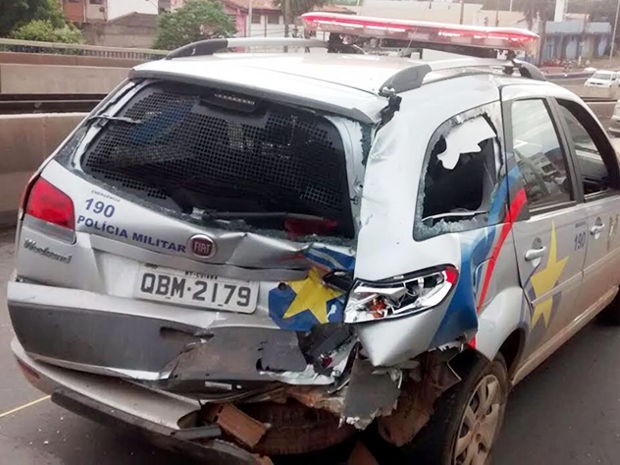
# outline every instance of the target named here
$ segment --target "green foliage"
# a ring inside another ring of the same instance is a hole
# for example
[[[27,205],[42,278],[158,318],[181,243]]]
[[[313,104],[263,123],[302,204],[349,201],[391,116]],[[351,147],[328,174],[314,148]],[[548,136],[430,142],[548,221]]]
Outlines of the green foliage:
[[[81,31],[74,26],[65,24],[61,27],[55,27],[51,20],[34,20],[27,23],[15,30],[10,34],[11,38],[26,40],[54,42],[71,43],[81,43],[83,39]]]
[[[513,0],[512,3],[513,11],[523,12],[524,18],[530,29],[532,28],[535,21],[539,16],[541,20],[552,20],[555,7],[555,0]],[[496,9],[504,11],[509,9],[511,1],[509,0],[485,0],[483,3],[483,8],[490,10],[496,10]]]
[[[568,6],[568,10],[570,13],[589,14],[590,20],[593,21],[600,21],[613,23],[617,5],[617,0],[585,0],[587,1],[575,2],[569,2]]]
[[[325,5],[329,1],[325,0],[290,0],[290,5],[291,9],[290,16],[291,20],[296,17],[304,13],[311,11],[316,7],[320,7]],[[284,14],[284,0],[274,0],[273,2],[276,6],[280,7]]]
[[[224,11],[220,2],[216,0],[191,0],[186,2],[184,6],[172,13],[162,15],[159,22],[158,35],[154,44],[154,48],[165,49],[173,49],[198,40],[232,36],[236,31],[235,26],[231,17]]]
[[[521,0],[516,2],[516,10],[523,12],[524,16],[529,28],[531,29],[537,17],[544,21],[552,20],[555,7],[555,0]]]
[[[66,23],[60,4],[57,0],[0,0],[0,36],[8,36],[13,31],[34,20],[50,21],[54,28],[63,28]]]

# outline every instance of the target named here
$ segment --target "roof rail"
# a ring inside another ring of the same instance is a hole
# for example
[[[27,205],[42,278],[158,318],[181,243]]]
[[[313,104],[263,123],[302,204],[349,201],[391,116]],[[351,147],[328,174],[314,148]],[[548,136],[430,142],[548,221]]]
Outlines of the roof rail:
[[[430,65],[425,63],[421,64],[416,64],[401,70],[394,74],[379,87],[379,95],[388,96],[393,93],[399,93],[418,88],[421,86],[425,77],[432,69]]]
[[[547,80],[543,72],[539,68],[532,64],[521,60],[513,59],[512,62],[508,61],[505,65],[505,72],[509,73],[511,64],[519,71],[522,77],[543,81]]]
[[[255,47],[281,47],[288,46],[292,47],[317,48],[317,47],[328,48],[327,42],[315,39],[283,38],[248,37],[248,38],[210,39],[191,43],[171,51],[166,57],[167,60],[183,57],[212,55],[218,51],[232,48]]]
[[[464,68],[493,69],[491,68],[501,69],[506,75],[512,75],[515,68],[523,78],[546,81],[544,74],[535,66],[529,63],[513,59],[504,60],[488,59],[462,58],[464,59],[453,60],[442,62],[419,63],[403,69],[393,75],[379,87],[379,93],[385,96],[401,93],[421,87],[426,76],[431,71],[454,70]]]

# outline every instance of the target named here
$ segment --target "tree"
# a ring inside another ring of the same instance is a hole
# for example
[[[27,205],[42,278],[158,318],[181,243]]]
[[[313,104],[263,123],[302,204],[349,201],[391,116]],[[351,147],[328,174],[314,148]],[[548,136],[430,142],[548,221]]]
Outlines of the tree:
[[[158,33],[154,46],[160,49],[173,49],[198,40],[221,37],[227,37],[233,35],[236,31],[234,23],[230,16],[223,9],[221,3],[215,0],[189,0],[180,8],[174,12],[162,15],[159,22]]]
[[[14,30],[10,35],[11,38],[26,40],[51,42],[72,43],[81,43],[83,39],[81,31],[74,26],[65,24],[61,27],[57,28],[50,20],[34,20]]]
[[[545,28],[545,23],[553,17],[555,6],[555,0],[522,0],[516,2],[516,9],[524,13],[524,17],[529,29],[532,29],[536,19],[539,18],[541,22],[542,28]],[[541,37],[543,31],[541,29]]]
[[[544,47],[545,44],[547,21],[553,18],[555,6],[555,0],[522,0],[518,2],[518,10],[523,12],[525,20],[530,30],[532,29],[536,19],[540,19],[540,27],[538,32],[540,36],[540,39],[538,49],[538,64],[542,64]]]
[[[33,20],[37,20],[50,21],[54,28],[62,28],[66,23],[60,4],[57,0],[0,0],[0,36],[7,36],[12,31],[17,29]]]

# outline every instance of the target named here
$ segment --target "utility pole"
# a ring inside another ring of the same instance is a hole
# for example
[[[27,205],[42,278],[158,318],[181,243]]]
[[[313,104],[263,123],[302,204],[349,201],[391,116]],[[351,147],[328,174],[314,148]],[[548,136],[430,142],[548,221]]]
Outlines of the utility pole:
[[[613,58],[613,54],[614,50],[615,40],[617,29],[617,25],[619,17],[620,9],[620,0],[618,0],[617,5],[615,19],[613,27],[613,31],[611,39],[610,51],[609,60],[611,62]]]
[[[587,22],[587,18],[588,16],[586,12],[583,17],[583,25],[580,40],[580,48],[579,53],[578,60],[579,66],[585,60],[586,42]]]
[[[291,5],[290,0],[283,0],[284,12],[283,10],[284,22],[284,37],[289,37],[289,33],[290,15]]]
[[[248,13],[248,17],[247,36],[251,38],[251,32],[253,17],[253,0],[249,0]]]
[[[463,24],[464,20],[464,0],[460,0],[460,17],[459,24]]]
[[[496,10],[495,23],[495,27],[498,27],[499,25],[499,0],[496,0]]]
[[[283,8],[284,26],[284,37],[289,37],[289,32],[290,17],[291,5],[290,0],[283,0],[282,4]],[[285,52],[283,53],[288,53],[288,46],[284,46],[283,51]]]

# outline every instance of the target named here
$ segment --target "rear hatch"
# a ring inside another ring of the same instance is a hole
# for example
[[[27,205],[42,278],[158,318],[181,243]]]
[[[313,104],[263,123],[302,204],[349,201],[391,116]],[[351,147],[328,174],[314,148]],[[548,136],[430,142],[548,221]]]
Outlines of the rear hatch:
[[[169,326],[196,335],[201,329],[223,327],[271,328],[307,332],[317,324],[341,322],[345,294],[340,285],[327,285],[322,278],[340,271],[352,274],[355,261],[355,243],[364,154],[362,140],[368,140],[368,128],[350,119],[228,90],[159,80],[132,82],[93,114],[83,124],[42,172],[40,178],[69,198],[74,210],[75,232],[61,234],[29,205],[21,233],[17,267],[18,279],[64,289],[86,291],[83,306],[175,322]],[[172,346],[169,337],[164,343],[170,350],[157,349],[158,359],[154,362],[148,353],[158,341],[135,337],[145,347],[135,348],[130,334],[96,334],[96,328],[89,328],[88,353],[69,349],[61,344],[42,344],[34,333],[14,318],[15,329],[26,349],[51,361],[79,363],[81,368],[98,372],[100,367],[123,369],[126,376],[155,378],[165,376],[166,366],[188,341],[182,338]],[[70,328],[77,317],[63,323],[65,338],[79,339],[87,337],[78,327]],[[41,332],[50,323],[39,319],[36,325]],[[108,349],[118,335],[119,350]],[[41,259],[52,250],[59,259]],[[135,353],[123,360],[122,353]]]

